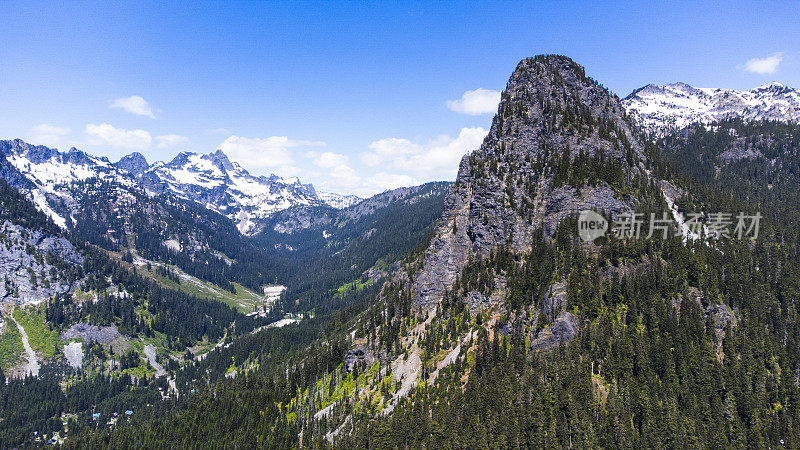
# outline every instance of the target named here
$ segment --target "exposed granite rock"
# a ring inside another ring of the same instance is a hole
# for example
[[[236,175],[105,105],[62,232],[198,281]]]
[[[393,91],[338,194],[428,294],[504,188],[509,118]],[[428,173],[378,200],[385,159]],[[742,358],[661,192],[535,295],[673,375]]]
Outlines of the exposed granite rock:
[[[319,229],[328,226],[333,222],[336,212],[333,208],[325,206],[316,206],[314,207],[295,207],[276,213],[274,219],[273,230],[279,233],[293,233],[300,230],[313,229]]]
[[[142,154],[138,152],[134,152],[123,157],[116,163],[114,165],[119,168],[125,170],[138,177],[145,173],[148,169],[150,165]]]
[[[566,309],[567,303],[567,283],[562,281],[558,283],[553,284],[545,297],[543,308],[543,312],[548,319],[552,321],[560,312]]]
[[[724,338],[727,331],[738,323],[738,319],[732,309],[727,304],[717,304],[709,306],[706,310],[706,314],[713,326],[717,341],[721,343]]]
[[[584,209],[603,210],[614,215],[633,208],[636,202],[601,181],[593,187],[578,188],[563,183],[556,185],[554,177],[554,161],[568,153],[573,160],[580,153],[591,156],[600,154],[608,161],[624,164],[633,175],[644,174],[646,170],[643,141],[618,100],[596,82],[586,77],[583,68],[568,58],[560,56],[543,56],[523,60],[512,75],[504,92],[490,131],[480,148],[463,158],[460,164],[456,184],[446,200],[443,218],[424,257],[424,265],[414,284],[414,304],[420,308],[432,309],[452,285],[470,258],[487,255],[502,244],[517,252],[528,250],[534,232],[541,227],[550,236],[563,219]]]
[[[716,346],[715,351],[717,360],[721,362],[724,361],[725,355],[723,348],[723,341],[730,329],[738,324],[738,319],[734,311],[726,304],[717,304],[709,306],[706,310],[707,321],[713,328],[716,339]]]
[[[73,339],[82,338],[87,344],[93,341],[97,341],[101,344],[107,345],[112,343],[115,339],[121,336],[116,325],[106,326],[102,327],[85,323],[77,323],[72,325],[69,329],[63,332],[59,338],[64,342]]]
[[[542,329],[532,341],[529,347],[533,350],[550,350],[559,346],[562,342],[567,343],[577,335],[578,327],[578,322],[576,317],[571,312],[565,311],[558,315],[555,321],[549,326]]]
[[[695,287],[688,287],[685,298],[683,296],[672,298],[671,301],[672,306],[676,309],[676,312],[680,313],[683,302],[688,300],[693,302],[702,308],[703,308],[704,298],[703,294]]]
[[[687,298],[692,301],[696,303],[697,305],[702,307],[704,302],[704,296],[700,290],[694,287],[689,287],[687,290]]]
[[[56,295],[68,292],[72,287],[73,280],[67,278],[63,266],[75,266],[83,263],[83,256],[78,253],[69,241],[63,238],[46,235],[41,231],[33,231],[7,221],[0,225],[0,299],[13,301],[19,304],[37,303],[48,299]]]
[[[373,354],[368,348],[363,346],[360,346],[355,348],[348,351],[345,356],[344,361],[345,367],[348,372],[352,372],[356,364],[361,361],[365,361],[367,365],[372,364],[375,359]]]
[[[465,301],[466,306],[470,308],[471,311],[480,311],[487,307],[490,303],[490,299],[477,291],[470,291],[467,295]]]
[[[758,149],[749,144],[745,138],[736,138],[718,157],[723,163],[729,163],[745,159],[755,159],[764,156]]]

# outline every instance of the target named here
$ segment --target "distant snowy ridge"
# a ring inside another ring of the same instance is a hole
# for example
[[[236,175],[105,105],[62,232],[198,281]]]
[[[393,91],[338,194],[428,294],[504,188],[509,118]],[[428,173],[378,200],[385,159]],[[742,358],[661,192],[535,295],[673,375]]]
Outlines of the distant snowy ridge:
[[[325,192],[319,192],[318,196],[323,202],[332,207],[338,209],[344,209],[354,205],[362,201],[363,199],[355,195],[349,195]]]
[[[71,207],[76,204],[74,185],[91,178],[99,178],[127,188],[140,189],[150,195],[170,191],[183,198],[194,201],[233,220],[242,234],[254,234],[260,230],[262,222],[274,213],[294,206],[327,205],[336,208],[346,208],[362,200],[356,196],[327,193],[317,194],[312,184],[303,184],[296,178],[285,179],[277,176],[253,176],[235,162],[231,162],[221,150],[207,154],[183,152],[167,163],[159,162],[150,165],[140,153],[133,153],[124,157],[118,163],[111,163],[105,158],[98,158],[75,149],[64,152],[42,146],[34,146],[20,140],[0,141],[0,176],[16,181],[16,185],[28,194],[39,208],[51,217],[60,227],[66,227]]]
[[[28,194],[39,209],[51,217],[54,222],[62,228],[66,227],[69,209],[76,203],[71,188],[75,184],[91,178],[96,178],[117,183],[129,187],[133,186],[137,183],[130,175],[117,169],[105,158],[98,158],[73,148],[66,152],[62,152],[42,146],[34,146],[18,139],[9,141],[0,141],[0,156],[29,183],[23,184],[11,182]],[[13,180],[9,173],[1,170],[3,176]]]
[[[746,121],[763,120],[788,121],[800,121],[800,91],[774,82],[746,91],[737,91],[729,89],[707,88],[696,88],[684,83],[676,83],[659,86],[650,84],[634,91],[621,102],[636,122],[652,135],[660,136],[670,131],[684,128],[693,123],[708,123],[731,118],[740,118]]]

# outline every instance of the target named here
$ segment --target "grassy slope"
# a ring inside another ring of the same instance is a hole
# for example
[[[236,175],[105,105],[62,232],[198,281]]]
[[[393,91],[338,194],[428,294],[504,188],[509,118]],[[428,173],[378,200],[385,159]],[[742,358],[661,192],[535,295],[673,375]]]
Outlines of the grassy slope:
[[[4,332],[0,338],[0,366],[4,371],[18,363],[23,350],[21,335],[15,323],[8,318],[5,322],[5,328]]]
[[[43,308],[34,307],[16,308],[13,313],[14,318],[21,324],[27,333],[30,345],[37,354],[43,358],[51,358],[61,352],[63,344],[60,340],[58,332],[49,328],[45,320]]]
[[[188,275],[175,268],[174,271],[180,275],[181,279],[180,283],[161,276],[154,272],[150,273],[140,268],[139,273],[152,277],[167,287],[181,291],[201,298],[205,298],[219,301],[245,314],[253,311],[253,306],[260,308],[265,298],[237,283],[233,283],[237,293],[232,293],[210,283]]]
[[[166,287],[199,297],[219,301],[245,314],[253,311],[253,307],[261,308],[265,297],[237,283],[233,283],[237,293],[229,292],[211,283],[189,275],[176,267],[156,262],[150,261],[151,271],[144,265],[137,263],[136,270],[140,275],[154,279]],[[155,269],[160,266],[165,266],[180,277],[180,283],[174,281],[157,273]],[[122,261],[122,254],[117,252],[107,252],[110,256],[125,265],[131,266]]]

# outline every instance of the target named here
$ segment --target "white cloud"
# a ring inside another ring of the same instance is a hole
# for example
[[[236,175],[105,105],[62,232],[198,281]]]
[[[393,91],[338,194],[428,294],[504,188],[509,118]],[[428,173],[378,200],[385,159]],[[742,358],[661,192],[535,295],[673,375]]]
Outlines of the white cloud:
[[[116,99],[110,106],[110,108],[120,108],[130,113],[137,115],[146,116],[155,119],[154,115],[151,108],[145,99],[139,96],[134,95],[129,97],[121,98]]]
[[[390,189],[421,184],[413,177],[406,174],[396,174],[380,172],[364,178],[354,169],[349,164],[349,159],[347,155],[331,152],[320,152],[311,151],[304,154],[321,171],[310,171],[303,176],[313,182],[318,191],[325,192],[352,193],[363,197],[367,197]]]
[[[380,172],[366,179],[361,190],[368,195],[379,193],[387,190],[410,186],[414,186],[421,183],[415,178],[405,174],[393,174],[384,172]]]
[[[169,134],[167,135],[160,135],[155,138],[158,143],[157,147],[161,149],[166,149],[182,147],[187,147],[190,141],[187,137],[179,135],[173,134]]]
[[[478,89],[464,92],[460,100],[448,100],[446,103],[447,108],[455,112],[470,115],[477,115],[495,113],[501,98],[501,93],[498,91],[479,88]]]
[[[745,64],[744,69],[749,72],[760,74],[774,74],[777,70],[783,58],[782,53],[777,53],[764,58],[755,58],[748,60]]]
[[[98,125],[92,124],[86,124],[85,131],[89,144],[94,145],[107,145],[124,148],[140,150],[148,149],[152,142],[152,138],[149,132],[141,129],[129,130],[115,127],[107,123]]]
[[[400,138],[385,138],[371,143],[369,146],[371,152],[362,153],[362,162],[367,165],[373,167],[385,164],[404,169],[409,165],[409,158],[414,155],[418,155],[424,151],[424,147],[420,145],[412,143],[408,139]]]
[[[30,128],[28,135],[28,139],[33,143],[39,145],[43,145],[51,147],[57,147],[65,136],[69,135],[71,130],[69,128],[65,127],[54,126],[49,124],[41,124]]]
[[[316,147],[326,145],[322,142],[290,139],[285,136],[274,136],[266,138],[250,138],[235,136],[230,136],[217,147],[233,160],[248,168],[254,169],[269,168],[291,165],[294,161],[289,148],[312,146]]]
[[[407,139],[399,138],[388,138],[372,142],[369,146],[370,151],[361,154],[363,164],[371,167],[382,166],[409,172],[428,179],[454,179],[457,172],[459,163],[463,155],[478,148],[489,131],[479,127],[462,128],[458,136],[454,138],[444,135],[423,145],[413,143]]]
[[[320,153],[312,151],[306,153],[306,156],[313,160],[314,164],[322,168],[331,168],[348,163],[349,158],[345,155],[331,152],[326,152]]]
[[[325,178],[321,180],[321,184],[325,189],[349,190],[359,185],[360,179],[354,169],[348,165],[349,159],[346,155],[332,152],[323,152],[309,151],[304,155],[312,161],[314,165],[323,170],[322,176]],[[313,172],[315,178],[320,176],[321,174],[317,172]]]

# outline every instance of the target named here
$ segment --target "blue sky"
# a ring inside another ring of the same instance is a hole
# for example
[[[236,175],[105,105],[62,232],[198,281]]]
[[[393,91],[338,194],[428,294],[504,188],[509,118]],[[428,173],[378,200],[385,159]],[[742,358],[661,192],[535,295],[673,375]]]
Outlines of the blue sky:
[[[492,102],[521,58],[544,53],[566,54],[585,66],[588,74],[622,97],[643,84],[683,81],[696,86],[747,89],[772,81],[800,87],[800,9],[796,2],[706,4],[651,2],[630,5],[626,2],[500,2],[496,3],[388,2],[296,2],[132,3],[0,2],[0,17],[4,17],[0,57],[0,139],[20,138],[65,150],[72,146],[115,160],[136,149],[152,161],[170,159],[181,150],[205,153],[221,148],[255,174],[296,175],[320,189],[365,195],[389,188],[437,179],[453,179],[461,154],[478,146],[492,119]],[[760,66],[760,74],[746,70],[747,60],[774,57]]]

